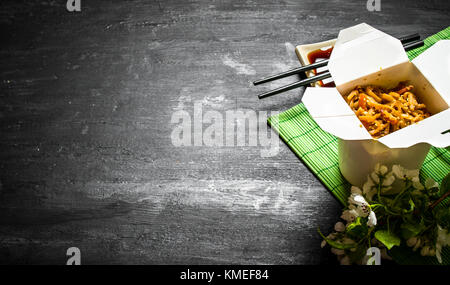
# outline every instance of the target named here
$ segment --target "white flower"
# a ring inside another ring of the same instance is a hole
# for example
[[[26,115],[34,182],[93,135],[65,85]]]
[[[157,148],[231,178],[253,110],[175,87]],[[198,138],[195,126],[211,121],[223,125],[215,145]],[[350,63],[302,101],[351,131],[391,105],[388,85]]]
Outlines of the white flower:
[[[377,173],[376,172],[372,172],[370,176],[371,176],[372,180],[376,183],[379,183],[379,177]]]
[[[357,217],[368,217],[367,225],[370,227],[374,227],[377,223],[376,213],[371,210],[370,206],[365,199],[361,194],[352,193],[349,197],[348,200],[349,205],[349,209],[344,211],[341,217],[343,219],[350,223],[356,220]]]
[[[424,246],[421,250],[420,254],[423,256],[429,256],[431,251],[431,250],[430,246]]]
[[[378,173],[381,165],[380,163],[377,163],[374,168],[374,172]]]
[[[380,181],[380,177],[382,177],[386,175],[388,171],[388,168],[384,165],[380,165],[378,162],[375,166],[374,171],[370,174],[370,178],[376,183],[379,183]]]
[[[331,248],[331,252],[334,254],[339,256],[340,255],[344,255],[345,253],[345,251],[341,249],[333,248]]]
[[[418,190],[423,190],[424,188],[422,184],[421,185],[420,181],[418,177],[413,177],[412,180],[413,187]]]
[[[328,239],[334,240],[337,236],[337,233],[332,233],[328,235],[327,238]]]
[[[363,186],[363,193],[365,194],[370,191],[375,184],[373,182],[370,178],[370,176],[368,176],[368,178],[366,182]]]
[[[370,211],[367,224],[369,228],[370,227],[374,227],[377,223],[377,219],[374,211]]]
[[[442,245],[438,244],[436,244],[436,257],[439,263],[442,263],[442,258],[441,253],[442,249]]]
[[[351,194],[349,198],[348,199],[349,204],[350,204],[349,208],[352,209],[356,210],[359,216],[363,217],[367,217],[369,214],[371,210],[369,205],[362,195],[358,194]]]
[[[416,243],[412,250],[415,251],[419,248],[421,244],[423,244],[422,240],[419,238],[418,238]]]
[[[321,243],[321,248],[324,248],[326,245],[327,243],[324,239]]]
[[[383,181],[382,186],[388,186],[392,185],[392,184],[395,180],[395,176],[391,173],[385,177]]]
[[[374,172],[381,175],[385,175],[388,171],[388,168],[384,165],[379,164],[381,163],[377,163],[374,168]]]
[[[340,264],[343,265],[351,265],[351,262],[349,257],[348,256],[344,256],[340,261]]]
[[[405,170],[405,175],[406,177],[411,179],[415,177],[418,177],[419,175],[419,169],[414,169],[416,170]]]
[[[430,178],[427,178],[425,182],[425,188],[428,189],[434,188],[438,188],[439,186],[437,182]]]
[[[402,167],[399,165],[393,165],[392,168],[392,172],[396,177],[400,179],[404,179],[404,175],[405,176],[403,167]]]
[[[358,216],[358,212],[357,214],[356,210],[346,210],[342,212],[341,218],[349,223],[351,223],[355,221]]]
[[[335,231],[340,232],[346,231],[345,230],[345,225],[341,222],[337,222],[334,227]]]
[[[372,180],[371,180],[369,176],[367,181],[363,186],[363,193],[368,200],[372,200],[373,196],[377,193],[377,191],[376,187],[374,187],[375,185]]]
[[[414,244],[416,244],[418,240],[417,237],[412,237],[410,238],[406,241],[407,245],[407,246],[412,247],[416,245]]]
[[[362,192],[363,191],[359,190],[361,189],[355,186],[352,186],[351,189],[351,193],[354,194],[360,194],[361,196]]]
[[[362,205],[366,205],[367,203],[363,196],[360,194],[356,194],[354,193],[350,195],[348,201],[350,203],[358,206]]]
[[[442,229],[439,224],[437,227],[436,252],[435,251],[436,256],[437,260],[438,258],[439,263],[442,263],[442,259],[441,255],[442,247],[450,245],[450,235],[447,231],[446,229]]]
[[[355,241],[349,238],[345,237],[342,239],[342,243],[345,244],[354,244],[355,242]]]
[[[436,254],[436,250],[434,248],[430,248],[429,255],[430,256],[434,256]]]
[[[437,241],[443,244],[444,245],[450,245],[450,235],[446,229],[442,229],[442,228],[439,224],[438,227],[438,234]]]
[[[380,167],[380,173],[381,175],[385,175],[386,174],[388,170],[386,166],[387,165],[383,165],[381,166]]]

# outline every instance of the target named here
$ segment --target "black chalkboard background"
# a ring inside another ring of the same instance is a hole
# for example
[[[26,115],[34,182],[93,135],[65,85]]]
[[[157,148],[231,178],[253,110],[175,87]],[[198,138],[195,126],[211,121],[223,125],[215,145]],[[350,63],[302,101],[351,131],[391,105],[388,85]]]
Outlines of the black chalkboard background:
[[[289,79],[255,88],[251,83],[255,79],[300,65],[293,50],[295,46],[334,38],[340,29],[365,22],[396,37],[417,32],[426,37],[450,25],[450,1],[405,1],[381,0],[381,11],[368,12],[365,0],[255,1],[188,1],[184,0],[154,1],[117,1],[81,0],[81,12],[67,12],[65,0],[42,1],[0,1],[1,48],[0,60],[0,264],[66,264],[66,250],[71,247],[80,248],[82,264],[336,264],[336,258],[326,249],[321,249],[317,227],[328,233],[337,220],[341,207],[314,176],[282,142],[276,156],[261,157],[261,146],[174,146],[170,138],[176,124],[171,123],[172,115],[181,109],[193,115],[195,102],[202,102],[203,112],[214,110],[224,115],[228,110],[283,111],[299,103],[303,88],[259,101],[255,95],[298,78]]]

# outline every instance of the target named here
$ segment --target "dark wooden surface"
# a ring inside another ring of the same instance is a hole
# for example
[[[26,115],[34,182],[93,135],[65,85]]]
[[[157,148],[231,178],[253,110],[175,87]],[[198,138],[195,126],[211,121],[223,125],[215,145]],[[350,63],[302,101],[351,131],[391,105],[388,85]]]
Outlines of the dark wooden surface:
[[[335,264],[335,257],[321,248],[317,227],[330,231],[340,212],[340,205],[293,153],[281,142],[279,155],[263,159],[260,154],[261,147],[173,147],[170,137],[173,127],[169,120],[175,111],[183,109],[192,114],[194,102],[214,102],[203,106],[205,110],[284,110],[299,103],[302,89],[259,101],[254,94],[275,87],[275,83],[257,88],[251,87],[251,81],[262,76],[298,66],[293,46],[334,38],[338,30],[364,21],[396,36],[416,32],[428,36],[450,25],[450,1],[382,1],[382,12],[367,12],[366,1],[184,1],[113,1],[81,0],[82,12],[67,13],[64,0],[51,1],[1,1],[0,16],[1,31],[0,104],[0,264],[65,264],[67,247],[80,247],[83,264]]]

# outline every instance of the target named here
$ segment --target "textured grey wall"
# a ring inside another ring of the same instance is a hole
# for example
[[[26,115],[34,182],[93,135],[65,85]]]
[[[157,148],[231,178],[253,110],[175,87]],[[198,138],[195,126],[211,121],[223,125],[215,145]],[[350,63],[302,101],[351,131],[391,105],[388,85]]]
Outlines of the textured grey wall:
[[[281,111],[300,103],[302,88],[258,102],[255,94],[293,80],[290,79],[256,88],[251,86],[251,80],[298,66],[293,46],[334,38],[341,28],[364,22],[397,36],[417,32],[426,37],[450,25],[450,1],[382,1],[381,12],[367,12],[366,1],[311,0],[307,1],[115,1],[81,0],[82,12],[67,13],[64,1],[1,1],[0,18],[2,37],[0,76],[0,263],[41,264],[66,264],[66,248],[74,246],[81,248],[82,264],[180,264],[304,264],[335,263],[335,257],[319,247],[321,240],[316,231],[318,225],[325,231],[331,230],[341,206],[291,151],[282,142],[277,156],[262,158],[260,146],[211,147],[203,146],[174,147],[171,141],[172,115],[180,109],[192,115],[195,102],[202,102],[204,111],[215,110],[222,114],[229,110],[241,109]]]

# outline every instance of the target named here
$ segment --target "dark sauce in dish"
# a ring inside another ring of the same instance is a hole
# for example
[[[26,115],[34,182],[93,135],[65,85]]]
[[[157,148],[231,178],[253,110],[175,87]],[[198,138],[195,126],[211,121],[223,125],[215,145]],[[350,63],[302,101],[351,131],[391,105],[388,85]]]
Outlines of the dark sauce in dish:
[[[329,47],[331,48],[325,50],[319,49],[313,51],[309,53],[308,53],[307,57],[310,64],[315,63],[317,59],[329,59],[332,51],[333,49],[333,47]],[[323,87],[335,87],[335,86],[334,82],[323,83],[323,81],[319,81],[320,85]],[[321,74],[322,72],[316,73],[318,72],[314,69],[313,71],[315,75]]]

